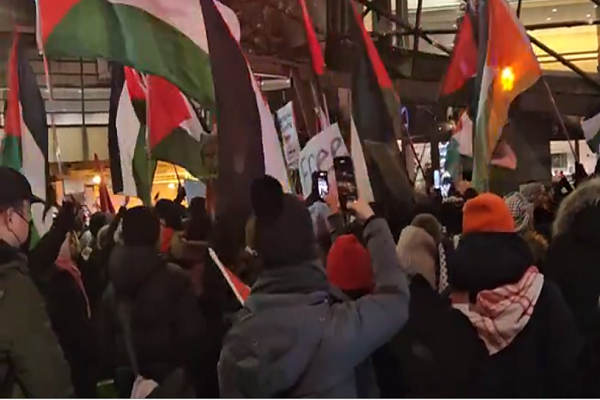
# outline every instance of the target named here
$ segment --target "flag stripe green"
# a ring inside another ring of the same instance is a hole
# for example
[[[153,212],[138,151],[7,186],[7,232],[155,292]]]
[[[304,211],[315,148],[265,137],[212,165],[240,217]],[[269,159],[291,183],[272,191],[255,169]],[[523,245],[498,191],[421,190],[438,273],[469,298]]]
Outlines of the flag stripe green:
[[[132,163],[132,171],[138,197],[142,200],[143,204],[150,206],[152,203],[151,193],[155,171],[157,166],[157,162],[149,157],[146,146],[146,126],[142,125],[139,130],[134,151],[133,158],[130,162]]]
[[[491,157],[489,153],[489,139],[488,132],[490,128],[490,121],[493,104],[494,88],[494,74],[491,68],[486,67],[483,71],[483,75],[481,85],[481,92],[479,98],[479,105],[475,129],[473,149],[473,185],[476,190],[481,193],[489,191],[489,165]]]
[[[202,135],[201,141],[197,141],[186,129],[180,127],[174,130],[159,143],[152,151],[152,157],[155,159],[165,161],[182,167],[195,177],[199,179],[206,179],[216,177],[217,171],[217,159],[216,137],[207,135]]]
[[[591,139],[587,140],[587,143],[593,153],[599,153],[600,145],[600,132],[597,132]]]
[[[13,168],[13,169],[20,170],[22,165],[21,150],[21,142],[19,137],[7,134],[5,134],[2,143],[2,151],[0,154],[0,165]]]
[[[189,38],[169,24],[138,8],[122,4],[113,4],[105,0],[80,0],[66,15],[50,34],[44,45],[45,54],[56,56],[78,56],[90,58],[102,57],[131,66],[141,72],[162,76],[180,88],[188,95],[207,107],[214,107],[214,91],[208,54]]]

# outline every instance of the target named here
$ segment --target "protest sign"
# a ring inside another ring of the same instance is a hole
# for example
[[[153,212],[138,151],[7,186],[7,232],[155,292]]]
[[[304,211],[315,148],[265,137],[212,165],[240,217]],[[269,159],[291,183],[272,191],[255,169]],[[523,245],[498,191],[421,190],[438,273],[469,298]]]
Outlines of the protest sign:
[[[301,149],[296,128],[292,102],[290,102],[277,111],[276,115],[282,136],[283,148],[286,163],[289,169],[297,170],[298,166]]]
[[[64,195],[71,195],[75,194],[82,193],[85,191],[85,182],[82,180],[64,179],[63,182],[63,189]]]
[[[340,132],[338,124],[336,123],[326,128],[320,133],[311,139],[300,153],[299,166],[300,177],[302,186],[303,194],[306,198],[310,194],[312,187],[312,173],[316,171],[328,171],[330,186],[334,187],[333,159],[336,157],[349,155],[347,149]]]

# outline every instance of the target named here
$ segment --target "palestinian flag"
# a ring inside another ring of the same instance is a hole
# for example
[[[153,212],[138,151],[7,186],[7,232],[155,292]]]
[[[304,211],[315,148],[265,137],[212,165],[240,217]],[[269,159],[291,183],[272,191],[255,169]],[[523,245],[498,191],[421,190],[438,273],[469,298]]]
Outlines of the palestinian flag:
[[[311,63],[313,67],[313,72],[319,77],[324,75],[325,69],[325,62],[321,47],[318,40],[314,26],[310,17],[306,3],[306,0],[298,0],[301,8],[304,26],[308,45],[311,57]]]
[[[75,56],[87,58],[104,58],[132,67],[141,72],[164,77],[206,107],[214,107],[214,92],[202,11],[197,0],[37,0],[37,24],[38,44],[42,52],[50,56]],[[235,13],[215,0],[216,6],[235,34],[239,37],[240,29]]]
[[[592,152],[596,154],[600,153],[600,113],[591,118],[582,121],[581,126],[585,139],[588,145]]]
[[[157,162],[149,157],[147,143],[146,110],[146,93],[139,74],[130,68],[113,64],[109,116],[108,138],[110,165],[113,192],[129,196],[140,198],[145,205],[151,205],[151,189]]]
[[[196,178],[204,180],[212,178],[217,174],[216,157],[216,136],[205,132],[196,111],[188,99],[182,94],[178,88],[163,78],[149,75],[146,80],[147,86],[147,104],[149,108],[148,119],[148,142],[151,155],[153,159],[164,161],[183,167]]]
[[[440,92],[440,96],[447,96],[463,88],[468,81],[477,74],[477,46],[473,24],[473,19],[469,7],[461,22],[456,36],[453,50],[448,68],[443,80]]]
[[[31,185],[33,194],[42,199],[50,206],[54,204],[53,193],[50,189],[49,180],[48,145],[49,139],[44,100],[41,95],[35,75],[26,57],[24,50],[20,44],[19,35],[15,33],[8,64],[8,95],[6,103],[4,136],[0,153],[0,165],[9,167],[21,171]],[[43,204],[34,204],[31,211],[33,224],[32,235],[32,245],[49,230],[52,223],[52,215],[48,212],[48,207]]]
[[[99,194],[99,203],[101,211],[105,213],[115,214],[115,210],[113,205],[105,178],[104,169],[97,155],[98,154],[94,154],[94,158],[96,173],[98,173],[100,177]]]
[[[489,0],[482,3],[478,18],[486,18],[487,31],[479,33],[479,56],[482,61],[478,75],[478,85],[479,90],[474,145],[474,186],[480,193],[489,190],[489,165],[507,120],[510,105],[515,98],[534,84],[540,76],[542,72],[525,30],[518,19],[515,12],[505,0]]]
[[[459,169],[461,156],[471,158],[473,157],[473,123],[467,112],[464,110],[454,131],[450,142],[446,159],[445,169],[449,171],[453,176],[457,176]],[[517,158],[515,153],[511,146],[504,140],[500,140],[494,151],[490,164],[495,166],[513,170],[517,169]]]
[[[212,260],[215,264],[224,278],[237,299],[242,306],[249,296],[251,291],[250,287],[243,283],[233,272],[223,265],[216,253],[211,247],[208,251]]]
[[[213,0],[200,0],[211,55],[210,60],[212,69],[217,107],[218,173],[216,184],[217,217],[228,218],[232,230],[243,232],[246,220],[251,211],[250,188],[253,181],[267,174],[279,180],[286,191],[290,190],[283,154],[272,115],[262,95],[236,38],[223,18]]]
[[[402,136],[402,122],[400,102],[381,59],[370,37],[363,24],[362,17],[351,0],[347,0],[350,12],[350,37],[355,46],[356,60],[352,77],[352,118],[365,155],[366,163],[375,201],[385,205],[394,203],[398,206],[407,206],[412,204],[412,188],[406,172],[406,167],[402,160],[397,142]]]
[[[325,70],[325,62],[321,47],[319,42],[307,7],[306,0],[298,0],[302,13],[303,22],[313,70],[315,84],[311,84],[311,89],[317,110],[318,123],[317,132],[320,132],[330,126],[326,100],[319,80],[324,76]]]

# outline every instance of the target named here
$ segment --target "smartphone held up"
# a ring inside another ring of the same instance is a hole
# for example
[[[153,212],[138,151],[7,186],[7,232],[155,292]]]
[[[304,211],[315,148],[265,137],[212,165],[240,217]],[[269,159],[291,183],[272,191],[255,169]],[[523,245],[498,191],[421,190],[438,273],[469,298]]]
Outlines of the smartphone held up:
[[[345,212],[347,209],[347,203],[358,200],[358,193],[354,166],[350,156],[334,157],[334,169],[338,193],[341,209]]]
[[[328,195],[330,191],[327,171],[318,171],[317,176],[317,183],[318,193],[320,198],[323,199]]]

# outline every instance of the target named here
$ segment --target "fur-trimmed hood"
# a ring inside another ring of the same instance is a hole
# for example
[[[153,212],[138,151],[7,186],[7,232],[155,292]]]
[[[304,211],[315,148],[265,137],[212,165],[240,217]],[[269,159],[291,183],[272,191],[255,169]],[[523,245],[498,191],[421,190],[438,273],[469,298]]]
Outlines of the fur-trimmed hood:
[[[600,242],[600,233],[597,228],[600,223],[600,178],[588,180],[562,201],[553,225],[553,236],[555,237],[569,232],[586,239]]]

